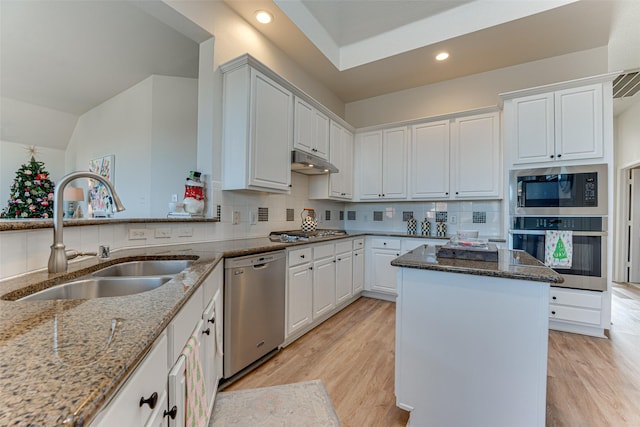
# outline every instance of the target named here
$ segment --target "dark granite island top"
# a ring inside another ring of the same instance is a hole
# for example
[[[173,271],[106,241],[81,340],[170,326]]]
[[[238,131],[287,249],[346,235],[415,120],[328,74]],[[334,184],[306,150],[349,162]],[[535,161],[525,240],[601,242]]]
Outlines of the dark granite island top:
[[[498,250],[498,262],[492,262],[436,257],[436,247],[431,245],[423,245],[391,261],[392,266],[408,268],[443,271],[457,273],[515,279],[531,281],[555,283],[562,283],[564,280],[562,276],[524,251],[514,250]]]

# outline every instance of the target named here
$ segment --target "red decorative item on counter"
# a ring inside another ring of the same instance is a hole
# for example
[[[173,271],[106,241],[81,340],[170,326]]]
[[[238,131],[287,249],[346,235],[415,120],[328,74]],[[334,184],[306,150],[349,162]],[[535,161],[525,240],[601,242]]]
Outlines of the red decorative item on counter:
[[[204,184],[200,180],[201,173],[196,171],[191,171],[185,185],[185,190],[184,199],[185,211],[193,215],[202,215],[204,211]]]

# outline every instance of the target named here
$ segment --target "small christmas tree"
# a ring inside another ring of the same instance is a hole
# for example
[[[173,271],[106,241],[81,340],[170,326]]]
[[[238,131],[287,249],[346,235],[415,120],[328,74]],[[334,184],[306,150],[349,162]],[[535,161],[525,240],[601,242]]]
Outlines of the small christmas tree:
[[[8,206],[0,213],[0,217],[5,218],[16,218],[20,219],[29,218],[51,218],[53,214],[54,183],[49,178],[49,173],[45,170],[43,162],[36,161],[32,153],[30,161],[22,165],[16,173],[16,176],[10,190],[10,198],[8,201]]]

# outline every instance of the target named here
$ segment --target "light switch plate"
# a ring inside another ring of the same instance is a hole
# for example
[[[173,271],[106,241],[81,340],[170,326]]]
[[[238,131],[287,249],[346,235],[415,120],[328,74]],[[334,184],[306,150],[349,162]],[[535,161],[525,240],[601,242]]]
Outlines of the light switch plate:
[[[189,227],[185,227],[181,228],[178,228],[176,233],[178,237],[192,237],[193,233],[193,229]]]

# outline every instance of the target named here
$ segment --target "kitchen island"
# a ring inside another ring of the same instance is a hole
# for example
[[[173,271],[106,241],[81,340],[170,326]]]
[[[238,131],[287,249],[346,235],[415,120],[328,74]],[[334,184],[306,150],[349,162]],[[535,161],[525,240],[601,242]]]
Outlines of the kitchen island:
[[[562,277],[523,251],[499,250],[497,262],[474,261],[436,257],[436,247],[423,245],[391,262],[398,267],[398,295],[396,303],[396,367],[395,390],[398,407],[412,412],[407,426],[451,425],[462,426],[545,426],[549,293],[550,283],[562,283]]]

